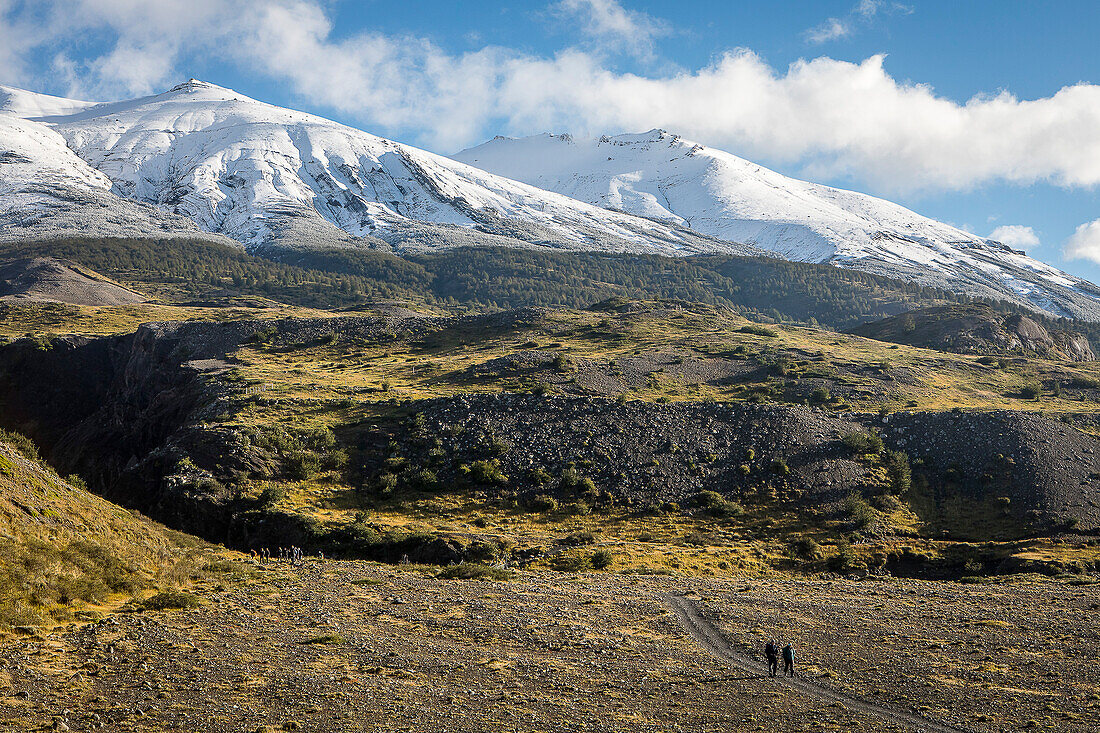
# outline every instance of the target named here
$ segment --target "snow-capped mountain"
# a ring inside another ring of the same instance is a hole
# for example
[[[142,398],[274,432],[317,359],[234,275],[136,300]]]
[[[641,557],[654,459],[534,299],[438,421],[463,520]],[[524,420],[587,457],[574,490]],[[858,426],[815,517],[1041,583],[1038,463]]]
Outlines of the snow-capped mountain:
[[[80,183],[187,217],[205,231],[224,234],[252,248],[275,244],[298,247],[387,243],[406,248],[469,243],[536,244],[572,249],[688,254],[724,250],[723,243],[679,227],[606,210],[504,178],[419,149],[394,142],[312,115],[261,103],[219,86],[192,80],[160,95],[115,103],[93,104],[0,88],[0,110],[18,118],[0,133],[0,145],[16,152],[29,149],[33,137],[50,138],[51,148],[24,155],[45,171],[67,170]]]
[[[59,98],[0,86],[0,239],[68,235],[209,237],[254,248],[375,247],[408,251],[476,244],[676,255],[716,253],[779,256],[794,260],[832,263],[967,292],[1025,303],[1054,314],[1100,319],[1100,289],[1019,253],[879,199],[791,179],[721,151],[712,150],[661,131],[584,141],[546,135],[516,140],[499,138],[448,159],[309,114],[272,106],[212,84],[192,80],[159,95],[104,104]]]
[[[985,296],[1017,300],[1059,315],[1095,314],[1100,290],[1095,285],[1066,274],[995,241],[988,240],[918,214],[881,198],[793,179],[723,151],[706,147],[661,130],[587,140],[548,134],[516,139],[499,137],[453,156],[456,160],[612,210],[622,211],[681,225],[719,239],[750,244],[794,261],[825,262]]]

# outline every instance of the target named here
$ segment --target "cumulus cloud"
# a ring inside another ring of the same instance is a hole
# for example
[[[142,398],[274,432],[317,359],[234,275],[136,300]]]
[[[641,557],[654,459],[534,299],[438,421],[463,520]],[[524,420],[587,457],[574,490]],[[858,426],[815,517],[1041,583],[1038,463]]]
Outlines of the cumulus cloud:
[[[1071,260],[1078,259],[1086,259],[1100,264],[1100,218],[1079,226],[1067,241],[1063,253],[1066,258]]]
[[[931,87],[893,79],[879,55],[854,63],[822,57],[775,69],[750,50],[731,50],[698,69],[646,75],[616,72],[598,50],[566,48],[549,57],[493,46],[465,53],[450,53],[424,39],[373,32],[338,36],[322,0],[191,0],[185,5],[173,0],[41,0],[35,22],[30,24],[28,4],[0,0],[0,27],[28,25],[35,31],[27,42],[61,50],[49,79],[60,70],[72,77],[77,97],[106,98],[158,91],[189,75],[188,63],[210,57],[283,82],[304,104],[338,110],[369,130],[447,152],[482,140],[489,130],[525,135],[552,129],[586,135],[662,128],[749,158],[790,166],[813,178],[852,179],[885,194],[963,189],[991,181],[1087,186],[1100,183],[1100,86],[1084,83],[1066,87],[1043,99],[1021,100],[1007,92],[975,97],[962,103],[939,96]],[[639,27],[639,18],[608,0],[567,0],[597,17],[604,36],[626,38]],[[107,50],[97,58],[78,57],[81,47],[64,41],[86,33],[109,37]],[[873,3],[865,12],[882,13],[883,3]]]
[[[989,239],[995,240],[1012,247],[1023,250],[1028,250],[1039,246],[1040,242],[1039,238],[1032,227],[1020,225],[1002,225],[993,230],[989,236]]]
[[[580,32],[602,50],[627,52],[640,57],[652,56],[656,39],[667,34],[669,30],[667,24],[652,17],[645,13],[626,9],[616,0],[559,0],[554,7],[558,13],[580,23]]]

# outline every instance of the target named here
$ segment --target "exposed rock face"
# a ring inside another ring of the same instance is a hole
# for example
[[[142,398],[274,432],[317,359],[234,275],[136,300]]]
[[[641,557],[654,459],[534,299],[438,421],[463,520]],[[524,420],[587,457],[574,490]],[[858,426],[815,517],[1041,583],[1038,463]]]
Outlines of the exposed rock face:
[[[1077,361],[1093,361],[1096,356],[1087,338],[1081,334],[1058,330],[1050,330],[1026,315],[1000,313],[984,303],[933,307],[915,310],[852,329],[851,333],[874,339],[966,354],[1016,354]]]
[[[1044,516],[1055,522],[1068,522],[1075,519],[1079,527],[1100,528],[1100,441],[1075,427],[1034,413],[1018,411],[1001,411],[990,413],[951,412],[937,413],[898,413],[872,421],[881,431],[886,442],[907,453],[911,458],[920,459],[953,486],[969,491],[975,498],[1007,496],[1018,515]]]
[[[109,280],[96,272],[72,262],[49,257],[15,259],[0,266],[0,299],[19,299],[61,302],[79,305],[102,306],[122,305],[145,302],[144,296]]]

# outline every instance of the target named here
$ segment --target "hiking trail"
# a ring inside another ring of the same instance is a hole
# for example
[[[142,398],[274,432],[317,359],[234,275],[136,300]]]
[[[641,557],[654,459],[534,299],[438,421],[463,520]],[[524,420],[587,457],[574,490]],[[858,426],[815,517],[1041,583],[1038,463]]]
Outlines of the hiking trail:
[[[829,703],[837,703],[851,710],[877,717],[885,721],[927,733],[969,733],[966,729],[936,722],[897,708],[863,699],[827,688],[803,677],[786,678],[777,676],[774,681],[786,686],[801,694]],[[736,651],[732,648],[716,625],[704,617],[696,605],[686,597],[678,595],[667,595],[665,599],[689,634],[711,654],[741,670],[764,677],[763,664],[747,654]]]

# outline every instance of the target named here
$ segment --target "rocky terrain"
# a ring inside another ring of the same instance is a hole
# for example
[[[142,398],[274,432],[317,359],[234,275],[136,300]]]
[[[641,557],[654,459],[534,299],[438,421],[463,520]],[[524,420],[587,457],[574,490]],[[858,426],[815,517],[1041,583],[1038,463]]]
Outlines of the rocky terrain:
[[[244,488],[257,481],[292,480],[302,459],[322,465],[352,450],[347,479],[365,491],[378,484],[472,486],[524,502],[548,493],[558,502],[605,503],[636,510],[670,504],[688,507],[708,490],[736,503],[767,494],[799,506],[835,505],[850,494],[875,495],[893,490],[883,448],[903,452],[932,512],[946,501],[1003,502],[1003,513],[1023,533],[1070,529],[1089,533],[1099,528],[1100,446],[1094,436],[1065,420],[1006,412],[957,412],[899,411],[887,417],[821,406],[689,400],[673,402],[544,394],[493,393],[366,403],[362,412],[351,411],[330,438],[290,437],[262,417],[256,428],[232,419],[251,410],[290,410],[290,416],[355,407],[355,400],[345,396],[332,403],[270,396],[263,383],[242,382],[238,372],[243,348],[295,354],[303,345],[361,341],[391,345],[481,334],[487,329],[520,330],[549,316],[545,311],[525,310],[453,319],[404,313],[331,319],[150,324],[129,335],[105,338],[63,337],[46,343],[24,338],[0,350],[0,406],[7,425],[36,437],[62,472],[78,472],[105,496],[211,540],[247,547],[288,531],[301,543],[336,543],[320,538],[335,528],[309,527],[289,516],[256,511],[258,499]],[[885,446],[857,448],[849,441],[881,431]]]
[[[109,306],[139,303],[146,299],[143,295],[116,283],[95,272],[74,263],[47,257],[13,260],[0,266],[0,299],[17,299],[40,300],[92,306],[105,305]]]
[[[645,575],[526,573],[504,582],[440,580],[414,567],[386,568],[366,563],[307,560],[302,566],[226,562],[193,588],[204,603],[197,610],[110,614],[101,619],[3,639],[0,648],[0,721],[7,729],[263,731],[454,730],[682,731],[776,729],[810,731],[955,730],[990,732],[1022,727],[1085,733],[1100,724],[1095,593],[1089,588],[1034,581],[978,587],[913,581],[664,578]],[[716,626],[731,651],[757,661],[745,670],[698,642],[682,624],[673,599]],[[767,678],[759,650],[771,636],[798,649],[798,686]]]
[[[955,305],[919,309],[857,327],[850,332],[866,337],[944,351],[980,355],[1003,354],[1025,354],[1074,361],[1093,361],[1097,357],[1086,335],[1065,330],[1049,330],[1022,313],[1002,313],[987,305],[977,304]]]

